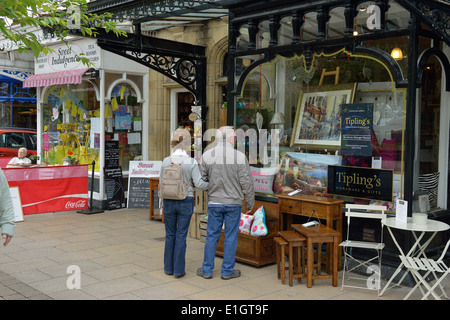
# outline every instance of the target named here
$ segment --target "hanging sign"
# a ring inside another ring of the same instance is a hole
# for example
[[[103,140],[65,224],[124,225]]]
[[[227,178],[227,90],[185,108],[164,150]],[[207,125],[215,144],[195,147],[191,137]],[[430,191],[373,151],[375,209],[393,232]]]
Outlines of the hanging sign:
[[[96,68],[101,68],[101,50],[96,43],[96,40],[88,39],[84,39],[82,40],[76,41],[66,44],[55,45],[50,47],[53,51],[46,55],[42,53],[39,55],[35,62],[35,74],[40,74],[64,71],[81,69],[86,67],[78,57],[88,58],[92,65],[89,67]]]
[[[358,198],[377,200],[392,202],[393,192],[393,170],[344,166],[328,165],[328,183],[327,192],[328,194],[353,197]]]
[[[372,156],[372,139],[373,117],[373,104],[369,103],[360,103],[356,104],[342,104],[341,121],[341,151],[343,155],[366,156]]]

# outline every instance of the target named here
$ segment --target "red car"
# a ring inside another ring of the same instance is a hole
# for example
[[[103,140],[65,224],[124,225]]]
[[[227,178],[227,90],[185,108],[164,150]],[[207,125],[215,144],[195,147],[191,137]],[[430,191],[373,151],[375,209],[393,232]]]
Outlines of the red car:
[[[5,168],[8,163],[12,158],[17,156],[19,148],[24,147],[28,149],[28,153],[29,155],[37,151],[37,133],[35,129],[13,128],[8,128],[0,128],[0,167]]]

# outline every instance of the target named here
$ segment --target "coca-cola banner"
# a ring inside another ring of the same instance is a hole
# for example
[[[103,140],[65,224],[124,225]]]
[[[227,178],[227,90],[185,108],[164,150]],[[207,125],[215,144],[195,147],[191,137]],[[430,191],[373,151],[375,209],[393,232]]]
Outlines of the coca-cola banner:
[[[79,210],[88,208],[88,165],[75,165],[73,166],[60,166],[38,167],[16,168],[7,168],[3,170],[10,187],[18,186],[24,215],[42,213],[64,211]]]

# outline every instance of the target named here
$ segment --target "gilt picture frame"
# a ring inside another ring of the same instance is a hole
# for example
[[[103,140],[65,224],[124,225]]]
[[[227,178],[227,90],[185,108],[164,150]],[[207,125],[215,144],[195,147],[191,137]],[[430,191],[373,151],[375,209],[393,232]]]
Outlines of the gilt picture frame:
[[[313,147],[333,147],[338,148],[341,144],[341,104],[353,103],[357,83],[346,84],[317,87],[304,92],[300,96],[297,108],[291,140],[291,147],[302,145],[307,145]]]

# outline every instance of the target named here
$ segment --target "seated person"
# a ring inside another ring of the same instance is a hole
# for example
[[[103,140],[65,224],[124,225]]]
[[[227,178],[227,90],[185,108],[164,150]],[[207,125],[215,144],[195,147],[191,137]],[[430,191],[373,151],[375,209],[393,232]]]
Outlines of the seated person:
[[[27,149],[23,147],[18,150],[18,156],[11,159],[7,166],[8,167],[22,166],[26,166],[31,165],[31,160],[25,156],[27,156]]]

